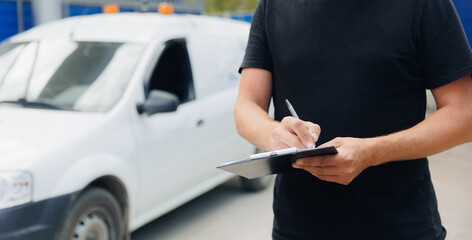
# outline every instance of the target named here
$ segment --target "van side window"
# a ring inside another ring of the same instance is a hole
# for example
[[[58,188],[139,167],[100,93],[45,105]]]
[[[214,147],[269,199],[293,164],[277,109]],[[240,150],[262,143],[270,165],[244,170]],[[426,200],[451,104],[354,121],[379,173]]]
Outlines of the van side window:
[[[155,89],[169,92],[178,96],[180,103],[184,103],[195,99],[194,87],[190,63],[186,46],[185,39],[179,39],[166,42],[164,50],[161,55],[146,87],[146,98],[150,91]]]

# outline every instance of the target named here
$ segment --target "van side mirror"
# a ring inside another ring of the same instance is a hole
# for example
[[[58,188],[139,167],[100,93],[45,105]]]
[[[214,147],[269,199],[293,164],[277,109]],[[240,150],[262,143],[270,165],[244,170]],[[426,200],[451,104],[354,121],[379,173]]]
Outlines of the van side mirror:
[[[139,114],[145,113],[148,115],[152,115],[158,113],[172,112],[177,110],[179,103],[178,97],[174,94],[165,91],[157,90],[151,90],[148,97],[144,103],[137,105],[137,110]]]

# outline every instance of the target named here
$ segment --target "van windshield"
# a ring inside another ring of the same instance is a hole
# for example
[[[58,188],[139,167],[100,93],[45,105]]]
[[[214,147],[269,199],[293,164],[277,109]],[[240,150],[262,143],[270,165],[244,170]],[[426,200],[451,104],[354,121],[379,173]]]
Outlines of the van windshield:
[[[77,111],[98,112],[105,112],[112,108],[121,97],[127,85],[142,54],[144,48],[142,44],[126,43],[80,42],[62,39],[52,39],[21,43],[5,43],[0,46],[0,107],[6,106],[21,107],[46,107],[56,109],[64,109]]]

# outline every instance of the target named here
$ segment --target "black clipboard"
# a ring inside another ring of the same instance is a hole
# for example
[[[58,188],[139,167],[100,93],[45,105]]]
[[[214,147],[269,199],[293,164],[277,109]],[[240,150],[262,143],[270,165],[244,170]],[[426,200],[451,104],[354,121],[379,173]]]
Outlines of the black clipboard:
[[[228,162],[224,163],[217,167],[218,168],[244,177],[250,179],[256,178],[268,175],[295,171],[296,169],[292,167],[292,162],[300,158],[324,155],[337,154],[338,152],[334,146],[328,146],[320,148],[304,149],[291,148],[268,152],[251,155],[249,158],[237,161]]]

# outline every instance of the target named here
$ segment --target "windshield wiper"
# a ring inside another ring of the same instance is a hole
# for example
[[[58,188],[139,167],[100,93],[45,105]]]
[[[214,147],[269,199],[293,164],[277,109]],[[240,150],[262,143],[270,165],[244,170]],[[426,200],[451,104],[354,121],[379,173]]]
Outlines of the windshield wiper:
[[[19,104],[24,107],[30,107],[43,108],[59,110],[73,110],[73,109],[69,107],[61,106],[49,103],[38,101],[29,101],[24,98],[21,98],[17,100],[0,101],[0,104],[4,103],[9,104]]]

